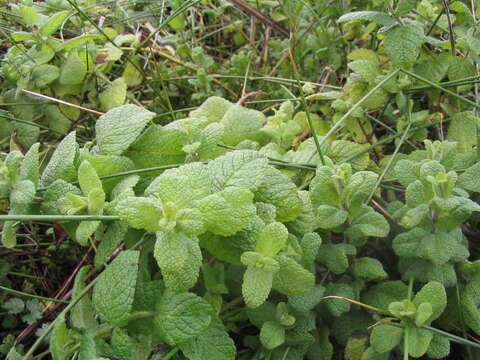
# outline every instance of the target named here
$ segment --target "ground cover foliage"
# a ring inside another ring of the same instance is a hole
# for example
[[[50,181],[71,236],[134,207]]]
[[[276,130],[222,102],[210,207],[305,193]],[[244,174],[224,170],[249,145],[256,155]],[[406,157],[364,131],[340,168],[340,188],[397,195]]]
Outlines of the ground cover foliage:
[[[0,168],[1,227],[0,266],[0,356],[12,359],[189,359],[193,360],[254,359],[310,360],[475,359],[480,358],[480,270],[478,239],[480,179],[478,65],[480,38],[477,22],[478,1],[395,0],[348,1],[241,0],[164,1],[26,0],[1,3]]]

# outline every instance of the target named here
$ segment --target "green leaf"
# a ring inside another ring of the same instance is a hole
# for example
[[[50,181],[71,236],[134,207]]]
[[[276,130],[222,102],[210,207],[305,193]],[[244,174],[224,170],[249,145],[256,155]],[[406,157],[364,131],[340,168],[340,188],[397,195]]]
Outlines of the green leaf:
[[[115,356],[121,360],[133,360],[134,350],[134,346],[135,344],[132,338],[123,329],[119,328],[115,328],[112,334],[111,342],[112,346]]]
[[[121,218],[121,220],[130,226],[136,229],[143,229],[152,232],[160,231],[159,221],[163,218],[163,211],[159,203],[159,201],[153,198],[141,197],[129,197],[119,201],[115,206],[113,213]]]
[[[208,174],[207,167],[201,163],[190,163],[177,168],[168,170],[156,178],[152,182],[145,191],[145,195],[150,196],[154,196],[160,198],[163,204],[172,203],[176,205],[177,209],[181,209],[187,207],[192,207],[195,200],[203,199],[212,193],[212,185],[211,180]]]
[[[278,170],[272,167],[268,167],[265,181],[255,193],[255,202],[262,202],[274,205],[277,210],[277,216],[276,220],[282,222],[287,222],[295,220],[302,211],[303,207],[303,203],[299,195],[296,185],[292,182],[290,178]]]
[[[421,327],[429,322],[429,320],[433,313],[432,305],[428,302],[423,302],[418,306],[417,311],[415,318],[415,324],[417,327]]]
[[[326,288],[325,296],[338,296],[353,299],[355,298],[354,290],[351,285],[345,283],[337,282],[328,284]],[[345,313],[349,311],[351,307],[351,303],[345,300],[341,299],[326,299],[325,301],[326,307],[333,316],[338,317]]]
[[[276,257],[281,269],[275,274],[273,281],[273,288],[278,291],[286,295],[301,295],[306,293],[314,286],[315,278],[313,274],[304,268],[297,262],[293,259],[286,256],[280,255]]]
[[[373,347],[370,347],[366,349],[361,358],[361,360],[389,360],[390,354],[389,352],[388,352],[381,354],[375,351]]]
[[[407,297],[408,287],[407,285],[400,281],[387,281],[373,286],[362,296],[362,302],[375,307],[385,310],[387,310],[390,303],[397,301],[401,301]]]
[[[14,315],[19,314],[23,312],[25,308],[25,304],[24,303],[21,299],[17,298],[11,298],[7,301],[6,301],[2,304],[2,308],[6,310],[10,314]]]
[[[464,172],[460,174],[458,180],[457,185],[461,187],[466,190],[476,192],[480,192],[480,163],[477,163],[470,167]]]
[[[235,146],[242,141],[246,139],[252,139],[261,128],[266,121],[265,115],[261,112],[256,110],[250,109],[234,104],[229,107],[222,119],[220,123],[224,126],[223,142],[227,145],[231,146]]]
[[[83,330],[82,335],[80,341],[80,346],[78,355],[78,359],[81,360],[87,360],[96,359],[97,357],[97,350],[94,337],[92,333]]]
[[[379,68],[377,63],[367,60],[355,60],[355,61],[348,63],[348,67],[356,73],[360,74],[363,79],[368,82],[372,82],[379,74]]]
[[[427,302],[432,305],[432,313],[426,322],[430,323],[438,318],[442,314],[446,307],[447,303],[447,297],[444,286],[438,282],[432,281],[423,286],[421,290],[417,293],[413,301],[417,308],[423,303]]]
[[[86,65],[78,55],[76,51],[71,51],[68,56],[66,60],[61,67],[59,79],[60,84],[65,85],[77,85],[82,83],[87,72],[87,68]]]
[[[195,118],[200,118],[205,117],[208,121],[208,123],[219,122],[224,116],[227,111],[233,104],[230,102],[220,97],[214,96],[204,101],[201,106],[194,110],[190,112],[189,116]]]
[[[167,233],[157,232],[157,240],[155,245],[154,256],[160,268],[166,287],[173,292],[181,292],[186,291],[193,287],[197,281],[199,274],[199,270],[202,263],[202,256],[197,238],[188,237],[182,233],[172,232]]]
[[[64,314],[62,313],[56,318],[54,327],[53,328],[49,343],[49,349],[53,360],[63,360],[67,358],[70,351],[69,346],[71,343],[71,338],[69,335],[65,320]]]
[[[273,257],[284,248],[287,242],[288,235],[288,231],[286,227],[281,223],[277,222],[273,222],[269,224],[260,232],[255,249],[255,251],[265,256],[269,257]]]
[[[49,214],[54,215],[58,214],[62,212],[59,205],[60,199],[64,198],[67,194],[71,194],[75,196],[81,196],[81,191],[77,187],[61,179],[58,179],[51,184],[43,195],[43,201],[41,204],[41,212],[45,214]]]
[[[233,186],[250,190],[253,192],[264,182],[267,168],[269,166],[267,158],[255,151],[249,150],[238,150],[219,157],[212,161],[208,165],[208,171],[211,178],[213,186],[216,191],[222,190],[229,186]]]
[[[25,155],[22,162],[20,166],[19,175],[19,180],[28,180],[32,182],[36,187],[38,183],[39,177],[39,153],[38,151],[40,143],[37,143],[33,145]]]
[[[380,25],[389,26],[395,24],[395,20],[391,17],[385,13],[381,12],[373,11],[358,11],[354,12],[351,12],[343,15],[336,21],[340,23],[356,21],[368,21],[376,23]]]
[[[364,279],[368,281],[373,280],[379,280],[383,279],[388,278],[388,275],[383,268],[382,263],[376,259],[368,257],[361,257],[356,260],[353,265],[353,272],[356,277]]]
[[[180,345],[181,350],[186,357],[191,360],[234,360],[236,357],[236,348],[234,342],[229,336],[225,328],[218,319],[213,319],[209,327],[198,336],[186,343]]]
[[[99,99],[101,106],[101,110],[108,111],[114,108],[119,107],[123,105],[125,101],[127,93],[127,85],[124,79],[121,77],[112,82],[106,89],[99,94]]]
[[[215,194],[206,197],[196,202],[196,206],[202,213],[206,229],[215,234],[226,236],[232,235],[246,227],[256,213],[255,207],[252,203],[253,199],[253,195],[249,190],[235,187],[229,187],[224,190]]]
[[[266,349],[270,350],[275,348],[279,346],[285,342],[285,329],[281,325],[276,322],[272,321],[266,321],[262,326],[260,333],[260,340],[262,344]]]
[[[32,181],[28,180],[22,180],[17,182],[14,186],[10,195],[10,210],[9,214],[28,214],[31,209],[33,200],[35,196],[35,186]]]
[[[326,205],[322,205],[317,208],[317,214],[316,221],[320,228],[325,229],[332,229],[336,228],[341,225],[347,220],[348,216],[348,212],[344,210],[332,206]]]
[[[75,48],[76,47],[88,42],[96,40],[105,40],[104,36],[99,34],[85,34],[70,39],[64,42],[59,48],[59,50],[69,51]]]
[[[242,290],[242,294],[246,305],[251,308],[257,307],[263,304],[268,297],[272,287],[273,279],[274,274],[279,271],[279,265],[277,261],[263,256],[257,253],[247,252],[242,255],[241,262],[248,267],[243,275]]]
[[[102,223],[99,221],[82,221],[77,228],[75,234],[75,240],[82,246],[88,246],[90,237],[92,236],[100,225]]]
[[[477,144],[477,131],[480,120],[476,117],[470,112],[465,112],[455,113],[452,117],[448,130],[448,140],[457,142],[457,149],[460,153],[464,153],[471,152]]]
[[[396,10],[396,15],[400,17],[408,14],[411,10],[415,9],[418,0],[399,0]]]
[[[388,32],[384,40],[384,48],[387,55],[393,63],[398,66],[408,66],[414,63],[419,55],[421,47],[425,39],[423,29],[412,24],[398,25]]]
[[[98,145],[102,154],[120,155],[125,150],[135,141],[147,124],[155,115],[155,114],[136,105],[128,104],[112,109],[98,119],[95,127]]]
[[[60,69],[56,66],[48,64],[43,64],[35,66],[32,70],[31,75],[31,81],[33,82],[34,86],[38,88],[42,88],[51,83],[55,80],[60,76]]]
[[[377,180],[378,179],[378,175],[370,171],[359,171],[352,175],[344,189],[342,195],[344,198],[349,211],[353,216],[358,216],[364,209],[362,206],[374,188]]]
[[[214,315],[214,311],[211,305],[198,296],[192,293],[184,293],[176,294],[167,292],[161,298],[156,307],[156,311],[160,314],[154,318],[155,326],[159,333],[168,344],[173,346],[184,343],[194,338],[206,329],[210,324]]]
[[[22,6],[18,9],[20,10],[20,14],[24,23],[29,26],[36,25],[38,20],[38,13],[36,8],[34,7]]]
[[[347,231],[347,233],[352,240],[367,237],[386,237],[390,231],[390,227],[384,216],[376,212],[369,207],[363,205],[362,210],[362,214],[353,219],[350,226]]]
[[[70,318],[72,326],[79,329],[84,329],[92,333],[97,330],[98,326],[95,316],[95,310],[89,296],[84,295],[71,310],[70,314]],[[85,279],[91,269],[91,266],[83,266],[76,275],[73,287],[72,299],[75,300],[85,288]]]
[[[298,295],[288,296],[288,303],[294,310],[302,312],[307,312],[314,309],[319,303],[325,292],[325,288],[320,285],[316,285],[310,289],[306,294]]]
[[[87,196],[92,190],[97,189],[102,189],[102,184],[94,168],[90,163],[90,162],[85,160],[81,164],[78,169],[78,181],[83,194]]]
[[[4,221],[1,235],[2,241],[2,245],[9,249],[14,248],[17,244],[17,240],[14,222],[10,221]]]
[[[75,179],[75,174],[74,161],[78,147],[75,136],[75,132],[70,132],[60,143],[57,147],[44,171],[40,180],[40,186],[45,187],[53,183],[55,180],[60,179],[70,182]]]
[[[386,324],[382,324],[374,327],[371,333],[370,340],[372,346],[375,351],[379,353],[384,353],[392,350],[399,344],[402,339],[404,329],[391,325]]]
[[[348,268],[349,264],[348,259],[346,252],[345,247],[340,244],[322,244],[319,250],[318,255],[318,260],[323,264],[331,271],[336,274],[341,274],[345,272]]]
[[[408,331],[408,351],[411,356],[417,358],[422,357],[427,351],[431,342],[433,337],[433,333],[427,329],[419,328],[408,324],[405,330]]]
[[[49,36],[55,33],[70,13],[69,11],[59,11],[61,12],[57,12],[53,15],[40,27],[39,32],[41,35],[45,36]]]
[[[431,341],[427,352],[427,356],[430,358],[435,359],[442,359],[447,357],[450,353],[450,341],[445,337],[438,335],[434,335]]]
[[[130,250],[127,250],[122,252],[109,264],[104,272],[100,275],[101,277],[95,285],[93,293],[93,303],[97,312],[111,324],[115,326],[122,326],[128,323],[133,302],[138,272],[139,252]]]

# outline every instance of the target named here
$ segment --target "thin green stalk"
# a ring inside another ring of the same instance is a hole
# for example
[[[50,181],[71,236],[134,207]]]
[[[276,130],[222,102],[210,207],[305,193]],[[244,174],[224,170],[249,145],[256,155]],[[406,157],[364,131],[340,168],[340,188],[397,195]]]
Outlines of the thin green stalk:
[[[30,215],[26,214],[24,215],[0,215],[0,221],[22,221],[20,222],[37,221],[58,222],[65,221],[117,221],[120,219],[118,216],[96,215]]]
[[[172,358],[180,349],[177,347],[175,347],[171,349],[161,360],[168,360]]]
[[[14,117],[6,116],[1,113],[0,112],[0,117],[9,120],[24,124],[32,126],[45,130],[50,131],[56,133],[60,135],[64,135],[64,134],[60,132],[43,125],[33,122],[16,118]]]
[[[367,113],[366,112],[366,117],[382,126],[383,127],[393,134],[397,134],[397,131],[388,125],[374,117]],[[409,140],[404,141],[411,146],[413,148],[418,150],[419,149],[418,146],[417,146]]]
[[[358,101],[338,120],[321,140],[320,145],[321,145],[334,133],[339,129],[350,115],[355,111],[373,94],[379,89],[387,82],[399,73],[402,70],[398,69],[390,74],[381,81],[373,88]]]
[[[310,130],[314,140],[317,151],[321,161],[322,165],[325,165],[325,161],[319,140],[318,139],[311,117],[307,102],[306,101],[304,92],[300,82],[300,76],[298,70],[291,48],[287,51],[289,51],[289,55],[291,62],[293,73],[297,82],[298,87],[300,94],[301,102],[305,111]]]
[[[369,203],[372,199],[377,189],[383,180],[386,174],[395,160],[397,154],[404,142],[410,129],[412,123],[411,116],[410,105],[408,114],[409,120],[407,127],[403,133],[403,134],[399,142],[394,151],[387,164],[378,178],[368,198],[367,203]]]
[[[45,297],[37,295],[27,293],[13,289],[7,287],[1,286],[0,285],[0,290],[20,296],[25,297],[32,298],[44,301],[54,302],[67,304],[70,302],[57,299]]]
[[[460,344],[478,349],[480,349],[480,344],[447,332],[427,325],[422,326],[422,327],[444,337],[448,338],[450,341],[455,342]]]
[[[440,90],[463,102],[475,107],[476,109],[477,105],[476,103],[461,96],[425,78],[417,74],[416,74],[404,69],[401,69],[401,71],[410,76],[416,79],[424,82],[435,88]]]
[[[433,23],[431,25],[429,29],[427,30],[426,35],[427,36],[431,35],[430,34],[433,30],[437,24],[443,14],[443,13],[445,9],[443,7],[442,9],[435,19]]]
[[[409,360],[409,334],[408,329],[406,326],[404,329],[404,337],[403,360]]]

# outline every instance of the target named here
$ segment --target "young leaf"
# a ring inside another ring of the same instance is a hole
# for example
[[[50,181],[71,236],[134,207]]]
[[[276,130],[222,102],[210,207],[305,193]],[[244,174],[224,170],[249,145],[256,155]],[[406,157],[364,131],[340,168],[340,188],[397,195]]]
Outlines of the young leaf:
[[[95,127],[98,145],[102,154],[119,155],[124,151],[135,141],[149,121],[155,116],[155,114],[140,107],[132,104],[128,104],[112,109],[98,119]]]
[[[38,185],[39,177],[39,142],[33,145],[25,155],[22,162],[20,166],[19,176],[19,180],[29,180],[36,186]]]
[[[94,287],[93,296],[93,303],[97,311],[111,324],[115,326],[123,326],[127,324],[129,319],[134,297],[135,289],[138,273],[139,252],[131,250],[127,250],[120,253],[107,267]]]
[[[259,235],[255,249],[255,251],[265,256],[269,257],[273,257],[285,247],[287,241],[288,235],[288,231],[284,225],[278,222],[272,222],[263,229]]]
[[[413,301],[413,302],[418,308],[422,303],[427,302],[432,305],[432,313],[427,322],[430,323],[438,318],[442,314],[446,307],[447,303],[447,299],[445,289],[441,283],[432,281],[423,286],[421,290],[417,293]]]
[[[303,207],[303,203],[299,196],[297,188],[290,178],[278,170],[272,167],[268,167],[265,176],[266,176],[265,181],[255,193],[255,202],[262,202],[274,205],[277,210],[277,221],[284,222],[294,221],[302,211]]]
[[[234,104],[229,107],[222,119],[220,123],[224,126],[223,141],[226,145],[235,146],[243,140],[253,138],[258,132],[266,120],[265,115],[261,112],[256,110],[248,109],[239,105]]]
[[[176,294],[167,292],[161,298],[156,307],[156,311],[160,314],[154,318],[155,326],[159,333],[167,343],[173,346],[184,343],[194,338],[207,328],[210,324],[214,315],[213,307],[203,299],[192,293],[184,293]]]
[[[202,256],[200,248],[198,244],[198,239],[188,237],[182,233],[172,232],[166,233],[158,232],[155,246],[154,255],[160,268],[167,289],[173,292],[181,292],[186,291],[193,287],[197,281],[199,274],[199,270],[202,263]]]
[[[227,111],[233,104],[230,102],[220,97],[212,96],[202,103],[202,105],[196,109],[190,112],[189,116],[193,118],[200,118],[205,117],[209,123],[215,122],[219,122],[223,117]]]
[[[317,216],[316,220],[320,228],[325,229],[332,229],[336,228],[341,225],[347,220],[348,216],[348,212],[342,209],[335,207],[327,205],[322,205],[317,208]]]
[[[277,261],[273,259],[265,257],[255,252],[245,252],[241,258],[242,263],[247,266],[247,268],[243,276],[242,289],[242,294],[246,305],[251,308],[255,308],[263,304],[267,298],[271,290],[273,281],[273,276],[279,269],[279,265]]]
[[[102,184],[94,168],[90,163],[90,162],[85,160],[81,164],[78,169],[78,179],[80,187],[84,195],[88,196],[91,191],[95,189],[102,189]]]
[[[159,203],[159,201],[153,198],[141,197],[136,197],[132,196],[119,201],[115,206],[113,210],[114,214],[119,216],[121,220],[130,226],[136,229],[143,229],[152,232],[160,231],[159,221],[163,218],[163,211]]]
[[[206,197],[196,202],[196,207],[200,210],[203,215],[203,219],[207,230],[215,234],[226,236],[232,235],[246,227],[256,212],[255,206],[252,203],[253,199],[253,195],[249,190],[235,187],[229,187],[224,190],[215,194]]]

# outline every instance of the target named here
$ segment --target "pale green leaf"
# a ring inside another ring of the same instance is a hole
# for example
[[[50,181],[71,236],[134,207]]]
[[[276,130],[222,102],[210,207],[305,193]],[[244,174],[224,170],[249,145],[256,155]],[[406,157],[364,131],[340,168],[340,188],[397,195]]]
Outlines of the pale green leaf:
[[[136,105],[128,104],[112,109],[98,119],[95,127],[98,145],[102,154],[120,155],[124,151],[135,141],[147,124],[155,115],[155,114]]]

